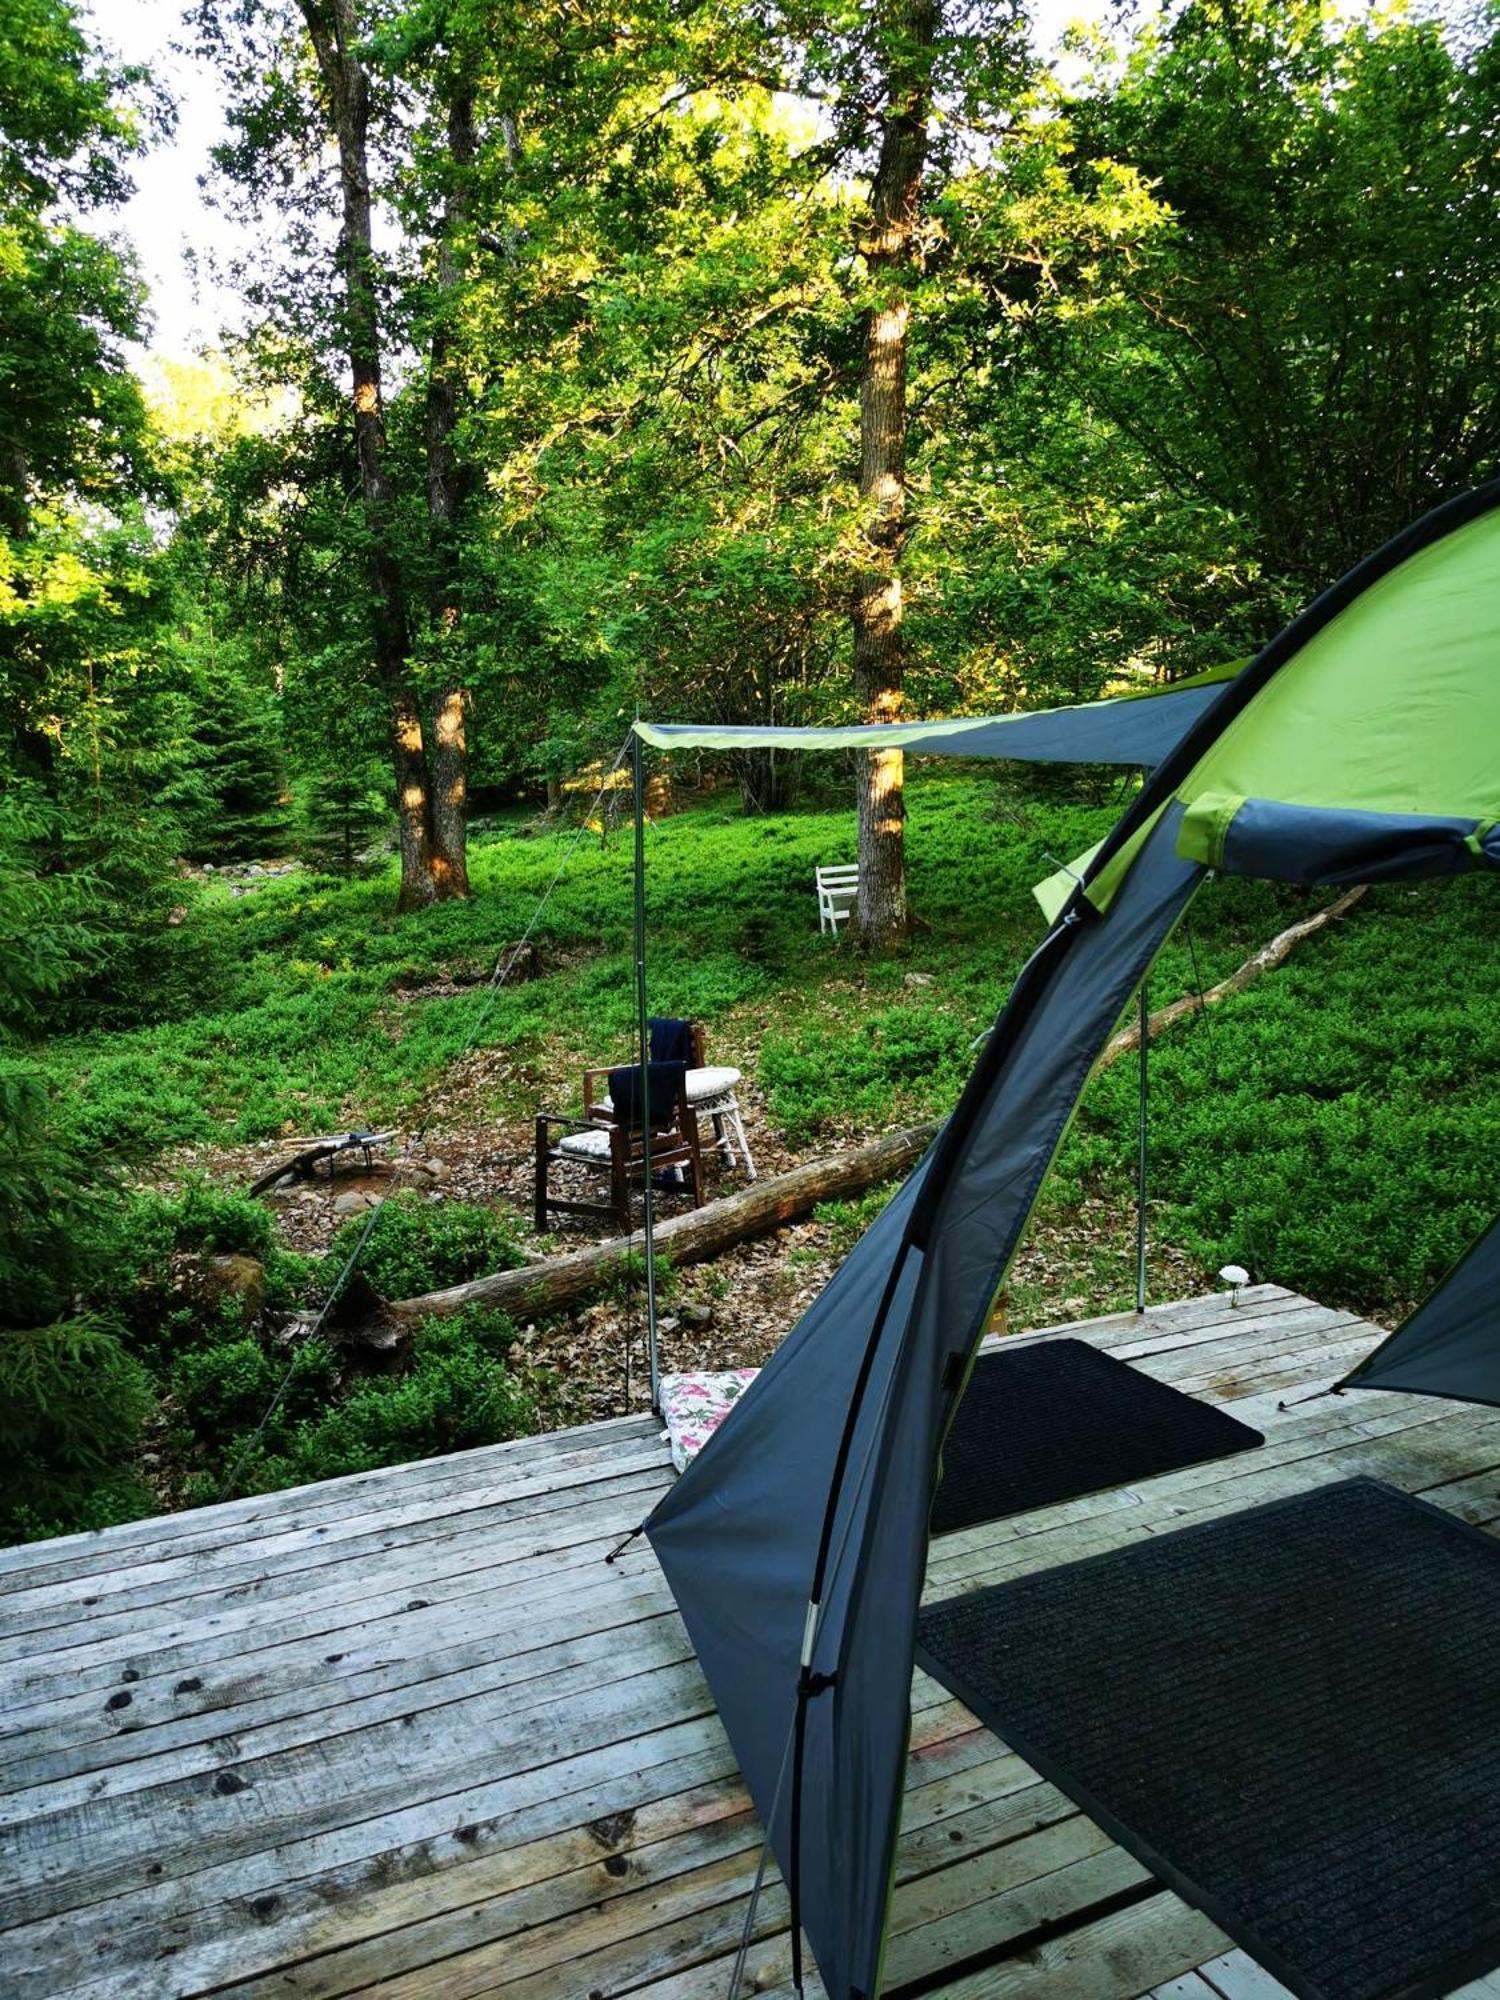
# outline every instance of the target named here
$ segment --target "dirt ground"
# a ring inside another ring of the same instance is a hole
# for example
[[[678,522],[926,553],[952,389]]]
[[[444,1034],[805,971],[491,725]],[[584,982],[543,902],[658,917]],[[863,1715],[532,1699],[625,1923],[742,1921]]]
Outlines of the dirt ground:
[[[536,1238],[530,1215],[534,1137],[530,1122],[499,1124],[476,1114],[505,1058],[496,1052],[475,1052],[451,1080],[439,1114],[421,1142],[398,1135],[367,1173],[358,1154],[309,1182],[278,1187],[263,1198],[275,1214],[279,1239],[288,1249],[321,1254],[347,1216],[398,1189],[413,1189],[433,1203],[455,1201],[499,1207],[534,1256],[581,1246],[613,1233],[607,1223],[558,1217],[545,1240]],[[666,1277],[659,1327],[664,1372],[756,1365],[766,1360],[826,1282],[848,1248],[848,1234],[835,1223],[809,1218]],[[1011,1293],[1026,1304],[1032,1323],[1058,1323],[1115,1309],[1132,1280],[1134,1249],[1134,1211],[1100,1196],[1033,1231],[1012,1272]],[[613,1295],[521,1330],[525,1357],[558,1377],[562,1417],[574,1423],[646,1407],[645,1303],[636,1287],[624,1301]],[[151,1178],[167,1186],[194,1172],[243,1190],[315,1135],[298,1133],[238,1147],[197,1147],[178,1150]],[[739,1093],[754,1158],[762,1176],[782,1172],[810,1156],[791,1153],[769,1126],[748,1078]],[[1191,1260],[1157,1245],[1151,1255],[1151,1295],[1166,1299],[1203,1289],[1206,1274]],[[704,1156],[709,1199],[742,1185],[742,1169],[726,1167],[712,1151]],[[661,1195],[659,1214],[677,1212],[681,1198]]]

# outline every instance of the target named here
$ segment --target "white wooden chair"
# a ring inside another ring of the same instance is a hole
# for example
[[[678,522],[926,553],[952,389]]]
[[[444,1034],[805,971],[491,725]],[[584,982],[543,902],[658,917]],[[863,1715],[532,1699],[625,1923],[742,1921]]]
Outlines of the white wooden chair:
[[[859,869],[857,863],[815,868],[815,876],[819,910],[820,934],[836,934],[841,924],[847,922],[858,893]]]

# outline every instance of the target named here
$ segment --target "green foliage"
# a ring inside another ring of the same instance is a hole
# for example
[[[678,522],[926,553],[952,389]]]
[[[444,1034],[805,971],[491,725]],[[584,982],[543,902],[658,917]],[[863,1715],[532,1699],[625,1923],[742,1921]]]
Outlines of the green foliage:
[[[0,1324],[0,1537],[5,1541],[99,1525],[148,1510],[147,1497],[135,1487],[128,1468],[144,1422],[155,1403],[150,1378],[106,1322],[92,1316],[79,1316],[33,1327]]]
[[[829,1039],[812,1044],[770,1034],[763,1045],[761,1075],[768,1106],[792,1144],[801,1146],[822,1134],[846,1128],[850,1122],[862,1127],[938,1100],[955,1096],[972,1063],[973,1028],[939,1002],[927,1007],[900,1002],[874,1012],[859,1035],[846,1043]]]
[[[258,689],[245,677],[227,670],[195,674],[192,695],[194,706],[191,758],[180,782],[184,851],[194,859],[247,860],[279,853],[288,844],[292,827],[278,717],[270,691]]]
[[[364,850],[390,825],[389,775],[374,758],[355,756],[337,763],[315,766],[304,777],[301,790],[302,823],[298,846],[312,860],[345,877],[354,872]]]
[[[833,1248],[839,1255],[846,1255],[884,1209],[896,1190],[893,1185],[887,1184],[870,1190],[854,1200],[821,1204],[815,1212],[815,1219],[830,1229]]]
[[[904,607],[907,701],[914,711],[977,712],[1078,697],[1243,656],[1304,598],[1414,512],[1492,466],[1497,246],[1489,194],[1500,33],[1482,10],[1463,32],[1396,13],[1347,17],[1309,0],[1198,0],[1084,49],[1093,66],[1065,93],[1006,6],[945,12],[934,51],[923,257],[903,281],[912,308]],[[633,708],[763,721],[848,715],[848,596],[863,533],[851,451],[870,269],[850,250],[878,137],[868,78],[914,60],[883,8],[747,6],[615,20],[582,45],[526,17],[425,3],[359,10],[378,132],[372,170],[409,234],[405,255],[376,254],[381,308],[417,357],[388,409],[384,550],[404,581],[417,690],[464,685],[475,778],[509,790],[573,771]],[[192,548],[200,610],[258,645],[284,678],[281,716],[311,853],[346,870],[384,781],[365,783],[387,723],[370,665],[367,526],[353,516],[340,320],[318,212],[330,189],[296,170],[323,117],[296,13],[200,6],[194,20],[228,91],[232,137],[219,154],[226,198],[251,208],[277,190],[265,254],[246,274],[264,329],[235,367],[264,397],[264,420],[199,448],[178,545]],[[455,434],[461,513],[447,585],[422,499],[428,419],[451,367],[474,397]],[[751,808],[783,808],[805,767],[757,752],[729,760]],[[454,159],[447,120],[458,82],[474,95],[475,157]]]
[[[412,1191],[397,1192],[383,1204],[371,1228],[363,1217],[350,1217],[337,1232],[330,1249],[331,1268],[337,1269],[369,1228],[368,1239],[360,1259],[360,1271],[385,1298],[408,1298],[520,1264],[524,1258],[509,1228],[496,1211],[455,1202],[432,1203]]]
[[[86,1152],[59,1122],[55,1102],[39,1070],[8,1055],[0,1045],[0,1328],[28,1326],[66,1312],[75,1287],[82,1283],[100,1246],[106,1242],[117,1205]]]
[[[56,836],[56,815],[37,786],[18,781],[0,793],[0,1032],[23,1033],[39,1027],[56,997],[88,976],[103,954],[92,882],[86,877],[46,872],[44,853],[49,836]]]
[[[419,1357],[434,1354],[474,1351],[492,1360],[506,1360],[518,1341],[518,1331],[510,1317],[492,1307],[476,1304],[449,1315],[429,1318],[418,1324],[413,1336],[413,1351]]]
[[[289,1443],[289,1459],[300,1477],[309,1479],[339,1476],[394,1462],[423,1458],[504,1440],[537,1427],[537,1407],[533,1396],[499,1359],[477,1349],[442,1340],[420,1344],[410,1372],[394,1383],[368,1381],[323,1416],[301,1427]]]
[[[1134,259],[1119,310],[1078,328],[1066,347],[1069,388],[1140,447],[1155,479],[1182,503],[1215,505],[1245,524],[1247,552],[1299,598],[1325,585],[1438,498],[1493,473],[1499,396],[1490,359],[1500,334],[1500,234],[1494,227],[1492,166],[1500,120],[1500,16],[1478,7],[1462,30],[1435,10],[1332,12],[1316,0],[1197,0],[1145,24],[1125,60],[1106,64],[1070,111],[1084,156],[1131,159],[1155,184],[1173,219]]]
[[[174,1251],[241,1254],[266,1262],[276,1245],[273,1217],[262,1204],[200,1175],[190,1176],[170,1195],[141,1194],[132,1205],[131,1233],[141,1267]]]
[[[1173,1029],[1152,1052],[1152,1157],[1162,1231],[1198,1256],[1208,1274],[1229,1260],[1317,1298],[1388,1317],[1410,1307],[1436,1283],[1494,1212],[1486,1165],[1500,1127],[1500,1034],[1481,970],[1500,937],[1500,914],[1487,884],[1460,881],[1427,888],[1371,890],[1358,912],[1245,993],[1220,1004],[1210,1019]],[[1063,1176],[1074,1184],[1111,1169],[1122,1194],[1134,1113],[1134,1066],[1122,1063],[1094,1085],[1064,1157]],[[1218,887],[1199,897],[1192,922],[1205,929]]]
[[[276,878],[240,900],[215,890],[195,905],[183,933],[226,969],[225,989],[189,1017],[125,1032],[54,1039],[46,1055],[50,1073],[77,1095],[76,1128],[99,1146],[274,1137],[289,1119],[304,1131],[409,1117],[484,1015],[480,1046],[510,1050],[530,1067],[544,1051],[560,1072],[629,1051],[633,1019],[629,962],[631,858],[628,840],[585,841],[546,907],[537,936],[548,970],[542,978],[505,987],[492,1002],[483,986],[431,997],[419,991],[437,968],[490,968],[503,946],[520,936],[573,837],[571,829],[520,839],[513,820],[473,847],[474,901],[392,919],[392,868],[352,882]],[[851,985],[849,952],[817,936],[811,885],[814,865],[848,856],[853,834],[846,811],[808,811],[747,819],[719,799],[653,825],[647,853],[652,990],[664,1010],[713,1018],[816,1007],[832,1035],[869,1006],[958,1013],[948,1040],[958,1047],[982,1027],[1036,931],[1030,885],[1104,833],[1115,811],[1040,800],[1000,812],[1011,781],[932,774],[915,786],[909,842],[914,901],[931,927],[906,961],[862,968]],[[900,1102],[938,1105],[954,1073],[950,1066],[902,1086]],[[534,1111],[536,1093],[524,1070],[494,1101],[499,1116]],[[895,1110],[898,1099],[874,1078],[860,1103],[863,1116]],[[908,969],[941,972],[939,990],[914,992],[901,984]]]
[[[194,1429],[206,1437],[218,1439],[250,1427],[261,1417],[274,1396],[283,1371],[257,1339],[246,1337],[183,1354],[171,1369],[170,1390]]]

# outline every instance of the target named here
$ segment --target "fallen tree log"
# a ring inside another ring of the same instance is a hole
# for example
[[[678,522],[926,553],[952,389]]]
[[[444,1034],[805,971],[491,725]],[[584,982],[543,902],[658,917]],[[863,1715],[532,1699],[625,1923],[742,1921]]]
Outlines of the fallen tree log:
[[[1159,1032],[1185,1016],[1197,1012],[1247,988],[1265,972],[1279,966],[1301,942],[1344,915],[1365,893],[1365,884],[1354,887],[1327,907],[1281,932],[1244,962],[1236,971],[1203,993],[1189,993],[1150,1015],[1148,1022],[1149,1038],[1154,1040]],[[1098,1068],[1103,1069],[1140,1045],[1140,1026],[1138,1020],[1115,1035],[1106,1046]]]
[[[756,1181],[740,1191],[656,1224],[655,1243],[658,1256],[677,1265],[707,1260],[744,1241],[807,1215],[821,1203],[853,1197],[911,1167],[938,1130],[935,1122],[895,1132],[865,1145]],[[616,1238],[534,1264],[486,1276],[440,1291],[385,1305],[387,1322],[406,1323],[429,1316],[450,1314],[481,1303],[517,1315],[546,1312],[565,1306],[601,1287],[642,1253],[639,1233],[632,1238]]]

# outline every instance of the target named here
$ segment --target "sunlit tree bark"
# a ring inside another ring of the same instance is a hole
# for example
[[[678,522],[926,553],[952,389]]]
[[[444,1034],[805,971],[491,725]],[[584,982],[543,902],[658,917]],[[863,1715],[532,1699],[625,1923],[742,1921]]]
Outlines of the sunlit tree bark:
[[[901,557],[907,531],[906,476],[906,393],[911,312],[908,283],[920,252],[919,222],[930,98],[930,59],[939,24],[939,0],[896,0],[882,134],[862,251],[878,294],[867,316],[860,387],[860,494],[863,505],[861,561],[852,592],[854,684],[861,717],[872,723],[901,719],[904,675]],[[885,946],[905,933],[908,920],[904,864],[903,756],[899,749],[866,753],[861,759],[858,784],[860,882],[854,922],[864,944]]]
[[[430,763],[433,864],[448,896],[468,895],[466,848],[467,755],[464,687],[454,671],[454,640],[460,619],[461,542],[463,517],[472,484],[472,470],[456,450],[461,386],[453,339],[453,320],[460,288],[460,236],[468,220],[470,177],[476,150],[474,86],[468,72],[461,70],[447,85],[447,123],[449,183],[437,256],[438,312],[431,338],[425,414],[426,479],[433,571],[430,613],[440,652],[440,679],[432,698]]]

